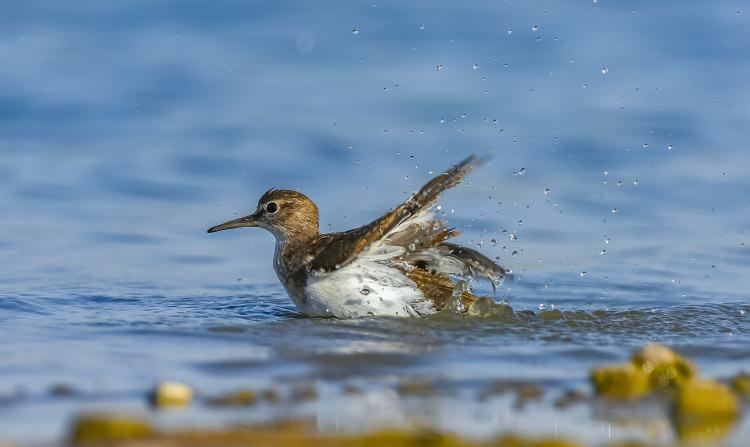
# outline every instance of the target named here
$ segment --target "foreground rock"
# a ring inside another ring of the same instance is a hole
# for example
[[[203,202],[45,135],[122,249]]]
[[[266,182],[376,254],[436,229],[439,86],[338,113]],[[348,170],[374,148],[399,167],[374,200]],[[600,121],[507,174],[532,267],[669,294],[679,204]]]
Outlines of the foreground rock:
[[[596,368],[591,372],[591,380],[596,394],[611,401],[627,401],[655,394],[667,400],[670,408],[670,420],[675,433],[679,439],[686,441],[719,439],[727,435],[739,419],[740,409],[738,399],[727,386],[712,379],[699,378],[696,367],[690,362],[663,345],[649,344],[635,353],[630,362]],[[741,396],[748,384],[741,375],[734,378],[731,382],[732,389]]]

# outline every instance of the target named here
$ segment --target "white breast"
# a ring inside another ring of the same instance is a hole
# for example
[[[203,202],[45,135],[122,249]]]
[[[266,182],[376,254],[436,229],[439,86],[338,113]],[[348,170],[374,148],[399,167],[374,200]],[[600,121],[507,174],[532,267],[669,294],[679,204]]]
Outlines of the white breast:
[[[365,257],[360,257],[351,263],[333,272],[314,274],[309,277],[305,291],[306,301],[302,312],[312,316],[334,316],[340,318],[353,318],[371,315],[394,316],[416,316],[434,312],[431,303],[425,301],[423,295],[416,286],[402,271],[386,262],[370,260]]]

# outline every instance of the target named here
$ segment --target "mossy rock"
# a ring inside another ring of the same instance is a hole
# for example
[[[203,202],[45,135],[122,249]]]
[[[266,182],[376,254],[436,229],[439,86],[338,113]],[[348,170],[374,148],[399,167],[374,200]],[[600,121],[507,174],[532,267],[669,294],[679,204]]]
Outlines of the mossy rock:
[[[469,305],[465,315],[472,317],[503,319],[505,320],[514,318],[515,314],[512,308],[505,304],[496,303],[491,297],[478,297],[478,299]]]
[[[539,317],[543,320],[548,321],[561,320],[565,318],[565,316],[561,310],[557,309],[551,309],[540,312]]]
[[[592,370],[591,379],[596,395],[602,397],[614,400],[632,400],[647,395],[650,391],[649,377],[641,369],[636,367],[631,363],[623,363],[599,368]]]
[[[228,393],[208,400],[207,403],[212,406],[223,407],[245,407],[250,406],[256,403],[258,399],[258,395],[254,390],[244,389]]]
[[[679,438],[683,440],[718,439],[726,435],[733,427],[739,418],[740,408],[738,400],[728,387],[712,379],[693,379],[681,384],[678,388],[673,404],[671,417],[674,428]]]
[[[633,355],[632,362],[635,366],[643,371],[649,378],[650,386],[655,389],[671,387],[686,382],[697,375],[697,370],[694,365],[665,346],[655,343],[649,343]]]
[[[743,372],[733,377],[730,381],[730,387],[733,392],[738,395],[746,399],[750,399],[750,374]]]
[[[98,444],[109,444],[119,441],[146,438],[154,435],[155,431],[151,425],[141,419],[125,416],[96,414],[80,416],[75,422],[72,429],[70,437],[71,444],[75,445]]]

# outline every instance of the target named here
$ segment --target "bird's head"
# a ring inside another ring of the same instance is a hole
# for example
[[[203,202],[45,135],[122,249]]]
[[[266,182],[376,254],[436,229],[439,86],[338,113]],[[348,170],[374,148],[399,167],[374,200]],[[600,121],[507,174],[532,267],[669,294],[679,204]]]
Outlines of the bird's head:
[[[245,227],[258,227],[263,228],[274,234],[277,239],[283,241],[317,236],[319,232],[318,213],[317,207],[306,195],[290,190],[277,190],[271,189],[260,198],[255,212],[247,216],[232,220],[208,229],[209,233],[230,229]]]

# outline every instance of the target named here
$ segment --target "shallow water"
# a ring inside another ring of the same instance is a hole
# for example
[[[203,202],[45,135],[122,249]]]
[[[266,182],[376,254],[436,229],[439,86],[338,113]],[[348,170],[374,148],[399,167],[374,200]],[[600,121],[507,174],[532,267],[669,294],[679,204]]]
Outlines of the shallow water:
[[[747,143],[750,60],[750,14],[741,2],[512,2],[414,3],[388,1],[307,3],[141,1],[118,5],[65,2],[65,6],[31,1],[0,7],[0,239],[0,440],[41,443],[61,439],[72,416],[86,410],[145,410],[144,394],[157,380],[183,380],[205,397],[240,387],[276,387],[287,391],[313,380],[322,398],[312,402],[227,411],[196,405],[182,412],[151,415],[164,425],[219,425],[293,415],[315,415],[322,429],[348,430],[416,421],[478,437],[508,430],[565,435],[593,443],[646,432],[620,426],[585,405],[554,412],[549,401],[568,388],[585,389],[590,367],[624,358],[646,341],[660,341],[693,359],[707,376],[722,378],[750,369],[750,333],[747,273],[750,261],[749,158]],[[251,230],[206,235],[205,228],[251,210],[267,187],[299,188],[319,204],[323,229],[337,231],[365,224],[404,198],[431,176],[472,152],[493,154],[493,160],[440,202],[445,218],[463,231],[460,242],[477,247],[514,271],[516,278],[497,292],[517,311],[512,318],[465,319],[446,315],[420,320],[373,319],[338,321],[300,318],[271,271],[272,236]],[[524,380],[544,385],[545,399],[516,410],[510,398],[477,399],[482,389],[497,380]],[[438,383],[441,393],[424,401],[401,398],[393,389],[410,379]],[[80,392],[69,399],[49,397],[50,385],[70,384]],[[350,383],[366,390],[362,398],[342,396],[339,389]],[[726,443],[737,445],[750,431],[745,421]],[[563,310],[563,318],[539,310]]]

